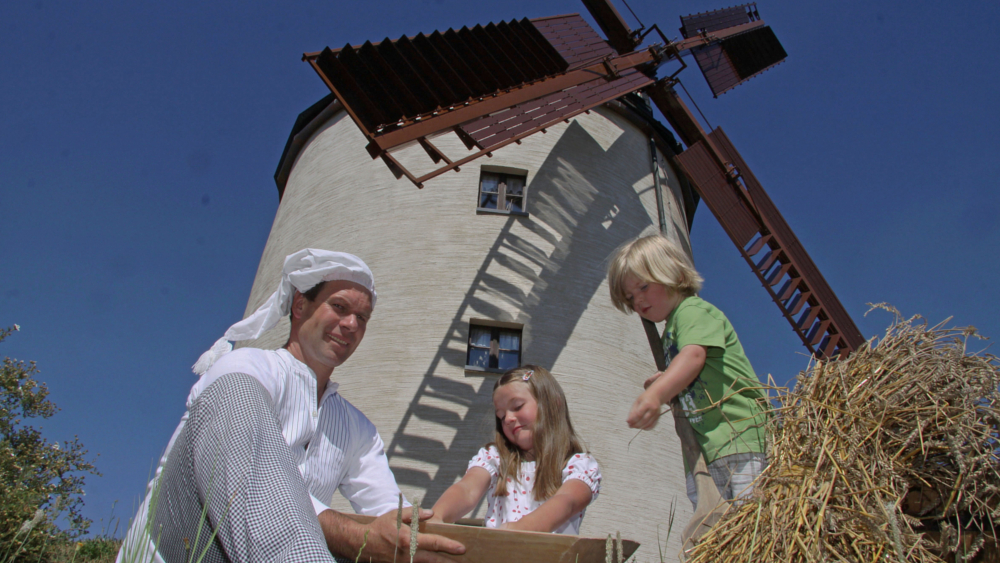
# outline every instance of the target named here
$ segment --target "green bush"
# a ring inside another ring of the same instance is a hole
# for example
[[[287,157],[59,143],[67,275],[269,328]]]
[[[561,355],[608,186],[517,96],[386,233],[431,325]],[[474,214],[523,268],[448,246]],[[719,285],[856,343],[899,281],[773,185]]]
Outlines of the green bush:
[[[121,541],[105,537],[98,537],[80,542],[78,550],[76,560],[85,562],[90,561],[98,562],[115,560]]]
[[[33,378],[38,371],[34,362],[25,362],[5,357],[0,372],[0,563],[43,560],[45,547],[71,542],[86,533],[91,522],[80,514],[85,473],[99,475],[94,466],[85,459],[87,452],[75,437],[71,440],[51,443],[30,423],[34,419],[48,419],[58,411],[56,405],[47,399],[47,387]],[[0,343],[20,328],[16,325],[0,330]],[[59,526],[60,522],[69,524],[64,528]]]
[[[114,563],[121,541],[105,537],[97,537],[76,542],[65,540],[56,540],[47,545],[40,561],[47,563]],[[27,563],[38,563],[33,559],[26,557],[22,559]]]

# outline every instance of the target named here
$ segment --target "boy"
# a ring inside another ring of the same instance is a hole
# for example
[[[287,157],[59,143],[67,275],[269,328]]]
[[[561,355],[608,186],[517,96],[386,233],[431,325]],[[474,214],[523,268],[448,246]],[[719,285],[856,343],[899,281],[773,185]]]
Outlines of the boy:
[[[731,325],[723,313],[696,295],[703,281],[688,257],[677,245],[660,234],[633,239],[615,251],[609,264],[608,275],[612,303],[625,313],[633,311],[653,322],[665,322],[662,343],[667,369],[648,378],[644,384],[645,389],[632,406],[627,421],[630,427],[648,430],[656,426],[661,407],[677,397],[694,430],[709,470],[723,497],[729,501],[750,493],[754,479],[765,468],[767,398]],[[693,504],[698,505],[693,476],[687,473],[687,493]]]

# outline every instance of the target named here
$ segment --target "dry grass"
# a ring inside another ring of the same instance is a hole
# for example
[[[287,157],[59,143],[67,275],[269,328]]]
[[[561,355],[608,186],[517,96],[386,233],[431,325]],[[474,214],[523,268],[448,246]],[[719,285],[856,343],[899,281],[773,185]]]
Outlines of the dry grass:
[[[896,314],[896,320],[879,341],[873,340],[844,360],[818,364],[799,374],[794,390],[780,395],[769,465],[750,500],[732,508],[687,556],[690,563],[752,561],[756,562],[891,561],[925,562],[940,561],[939,554],[957,552],[969,530],[983,533],[971,544],[973,553],[986,537],[997,539],[992,522],[1000,511],[1000,471],[997,434],[1000,423],[1000,370],[995,357],[968,346],[984,347],[972,328],[929,327],[918,318],[904,320],[893,308],[877,305]],[[940,529],[940,544],[931,541],[923,532]],[[958,553],[956,558],[971,557],[971,553]]]

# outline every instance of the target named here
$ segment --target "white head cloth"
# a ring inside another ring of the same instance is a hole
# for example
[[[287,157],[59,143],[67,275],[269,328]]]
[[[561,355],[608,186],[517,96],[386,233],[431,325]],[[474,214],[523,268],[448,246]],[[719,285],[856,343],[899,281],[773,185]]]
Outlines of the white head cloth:
[[[295,290],[305,293],[321,282],[343,280],[354,282],[368,290],[371,295],[371,304],[374,309],[376,298],[373,275],[367,265],[359,258],[351,254],[306,248],[286,257],[281,278],[278,287],[265,303],[250,316],[230,327],[222,338],[200,357],[193,367],[194,374],[203,375],[223,355],[233,350],[230,341],[254,340],[276,325],[281,318],[288,315]]]

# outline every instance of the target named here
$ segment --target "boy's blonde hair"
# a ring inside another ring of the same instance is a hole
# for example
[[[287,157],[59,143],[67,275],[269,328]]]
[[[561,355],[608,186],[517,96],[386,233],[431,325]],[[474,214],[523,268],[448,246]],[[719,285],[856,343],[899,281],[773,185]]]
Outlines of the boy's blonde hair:
[[[615,307],[624,312],[629,313],[633,311],[624,287],[624,279],[630,275],[646,283],[658,283],[665,286],[671,291],[686,297],[694,295],[701,290],[703,279],[696,270],[689,256],[675,243],[659,234],[636,238],[622,245],[613,253],[608,266],[608,278],[611,300]]]

